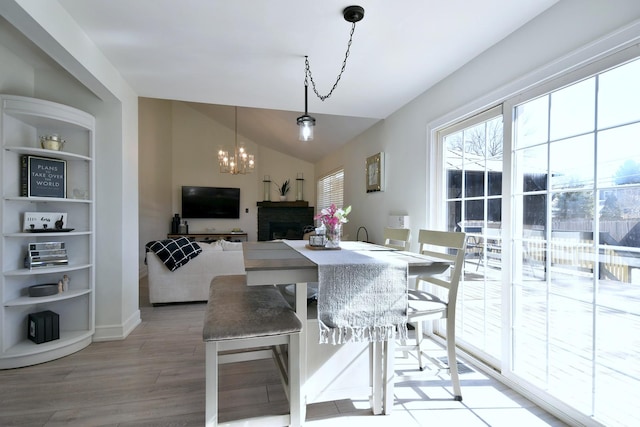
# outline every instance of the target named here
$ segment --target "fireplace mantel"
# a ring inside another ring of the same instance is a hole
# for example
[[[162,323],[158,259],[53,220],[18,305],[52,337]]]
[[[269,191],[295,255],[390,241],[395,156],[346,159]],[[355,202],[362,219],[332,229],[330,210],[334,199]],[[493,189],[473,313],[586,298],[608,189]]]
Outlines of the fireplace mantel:
[[[270,201],[264,201],[260,202],[256,202],[258,207],[277,208],[304,208],[308,207],[308,201],[284,201],[280,202]]]

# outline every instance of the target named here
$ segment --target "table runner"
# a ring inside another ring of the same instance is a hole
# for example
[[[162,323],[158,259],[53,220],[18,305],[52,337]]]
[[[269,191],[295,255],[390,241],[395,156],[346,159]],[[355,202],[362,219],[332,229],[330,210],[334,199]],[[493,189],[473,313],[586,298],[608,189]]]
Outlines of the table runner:
[[[305,248],[306,241],[285,241],[285,243],[313,262],[318,266],[318,319],[320,327],[320,343],[342,344],[347,342],[384,341],[398,338],[407,339],[407,289],[408,263],[392,259],[386,261],[379,250],[374,252],[348,250],[349,242],[341,242],[342,250],[312,250]],[[375,252],[377,256],[371,256]]]

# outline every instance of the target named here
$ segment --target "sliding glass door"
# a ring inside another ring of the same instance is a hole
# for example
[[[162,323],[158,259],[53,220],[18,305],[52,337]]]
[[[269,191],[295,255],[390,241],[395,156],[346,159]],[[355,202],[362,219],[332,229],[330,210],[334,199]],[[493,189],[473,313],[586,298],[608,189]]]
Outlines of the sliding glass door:
[[[513,143],[514,173],[513,199],[514,213],[513,219],[512,332],[512,373],[587,414],[614,426],[622,412],[628,422],[640,384],[640,341],[637,333],[640,322],[640,83],[640,60],[636,60],[515,106]]]
[[[456,333],[459,342],[475,352],[498,363],[501,350],[501,296],[502,276],[500,235],[502,211],[503,130],[501,108],[493,108],[441,132],[445,153],[447,200],[447,228],[452,231],[463,231],[469,234],[464,274],[459,288]]]
[[[640,385],[640,180],[640,59],[629,60],[630,53],[623,52],[506,101],[498,107],[439,131],[438,138],[442,154],[442,180],[447,188],[444,203],[447,229],[465,231],[469,236],[464,274],[459,294],[456,333],[459,346],[488,362],[509,379],[548,401],[553,400],[604,425],[640,425],[640,412],[635,401]]]

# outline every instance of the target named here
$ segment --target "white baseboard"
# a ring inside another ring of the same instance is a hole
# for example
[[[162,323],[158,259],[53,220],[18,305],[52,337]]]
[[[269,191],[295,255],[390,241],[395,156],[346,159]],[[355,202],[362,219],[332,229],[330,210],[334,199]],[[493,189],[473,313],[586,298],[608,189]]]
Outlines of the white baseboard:
[[[93,342],[123,340],[141,323],[140,311],[136,310],[123,324],[119,325],[96,326],[93,338]]]

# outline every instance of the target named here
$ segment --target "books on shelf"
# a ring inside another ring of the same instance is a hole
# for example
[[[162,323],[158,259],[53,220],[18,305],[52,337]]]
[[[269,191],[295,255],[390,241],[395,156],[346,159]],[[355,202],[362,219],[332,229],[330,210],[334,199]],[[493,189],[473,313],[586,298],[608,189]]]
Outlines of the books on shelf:
[[[56,159],[29,155],[22,155],[20,161],[20,196],[33,197],[43,197],[66,198],[66,180],[67,176],[66,171],[67,164],[65,160]]]

